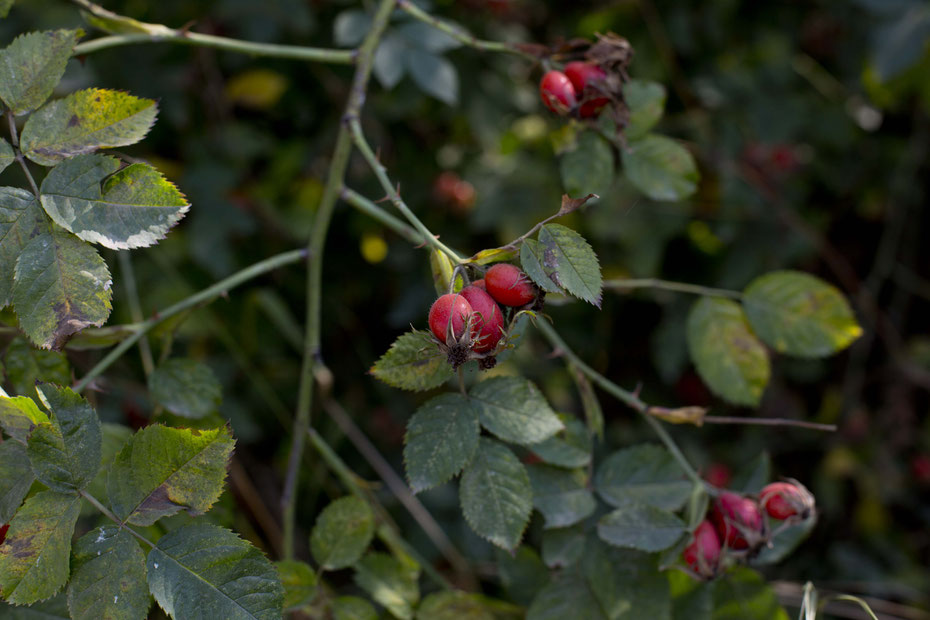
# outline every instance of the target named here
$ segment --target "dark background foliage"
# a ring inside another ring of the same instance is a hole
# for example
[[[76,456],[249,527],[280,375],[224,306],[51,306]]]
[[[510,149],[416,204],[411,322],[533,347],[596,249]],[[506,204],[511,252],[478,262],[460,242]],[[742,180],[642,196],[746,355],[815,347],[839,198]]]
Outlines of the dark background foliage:
[[[847,353],[822,361],[775,358],[772,382],[758,411],[734,408],[711,396],[687,361],[683,319],[692,299],[662,292],[606,294],[601,312],[581,302],[547,309],[568,341],[598,370],[630,389],[640,382],[649,403],[710,405],[718,415],[785,417],[839,424],[837,434],[733,426],[675,429],[675,437],[704,472],[744,474],[769,454],[773,476],[795,476],[815,492],[822,517],[810,539],[766,576],[887,598],[930,610],[930,333],[930,254],[925,196],[930,102],[930,55],[926,48],[930,9],[923,2],[813,0],[767,3],[638,0],[606,3],[473,0],[435,3],[433,10],[490,39],[547,42],[612,30],[628,38],[636,50],[631,75],[667,84],[669,96],[662,132],[683,140],[697,157],[703,177],[698,194],[684,203],[651,203],[618,179],[593,206],[565,221],[591,240],[607,277],[656,277],[738,289],[763,272],[786,267],[811,272],[839,286],[849,297],[867,333]],[[61,90],[96,85],[160,100],[161,116],[147,141],[124,152],[156,164],[188,195],[193,206],[187,218],[157,247],[132,252],[145,312],[152,312],[258,259],[303,244],[318,200],[351,69],[243,56],[199,48],[150,44],[103,51],[70,66]],[[364,114],[365,129],[413,209],[444,242],[467,253],[507,242],[556,210],[562,192],[555,146],[562,122],[544,111],[535,93],[540,71],[521,60],[462,50],[447,53],[458,73],[458,102],[452,107],[422,92],[408,75],[390,92],[374,84]],[[223,412],[239,440],[229,491],[216,518],[228,522],[275,556],[279,498],[297,382],[304,290],[303,270],[290,267],[196,313],[182,325],[169,346],[207,363],[224,382]],[[422,328],[433,291],[427,256],[347,207],[337,209],[325,256],[323,359],[333,375],[332,393],[399,471],[404,424],[422,398],[385,387],[366,372],[408,324]],[[333,46],[333,19],[356,3],[303,0],[245,1],[119,0],[105,6],[138,19],[257,41]],[[139,425],[152,416],[138,359],[132,354],[108,373],[96,400],[103,419]],[[581,411],[574,388],[543,342],[530,339],[513,359],[563,411]],[[0,26],[4,42],[18,31],[82,25],[76,9],[63,1],[22,1]],[[454,491],[441,487],[422,496],[456,542],[477,560],[492,560],[491,547],[471,534],[460,518]],[[298,518],[305,530],[339,485],[315,462],[304,470]],[[652,438],[637,418],[614,401],[603,399],[608,431],[601,453]],[[362,476],[375,476],[318,406],[313,422]],[[112,323],[131,322],[115,260],[107,254],[116,285]],[[372,197],[381,195],[368,171],[359,161],[349,169],[349,184]],[[399,508],[395,516],[428,558],[435,552]],[[100,357],[96,352],[68,352],[78,377]],[[467,184],[450,193],[437,179],[448,170]],[[23,184],[13,166],[3,173],[4,184]],[[383,499],[391,509],[399,507],[386,490]]]

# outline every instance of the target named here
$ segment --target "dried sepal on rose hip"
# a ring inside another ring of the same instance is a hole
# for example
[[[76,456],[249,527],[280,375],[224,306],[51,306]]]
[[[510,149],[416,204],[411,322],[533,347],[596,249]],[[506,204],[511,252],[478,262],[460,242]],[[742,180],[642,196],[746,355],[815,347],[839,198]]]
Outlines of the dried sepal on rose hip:
[[[815,503],[814,496],[799,482],[792,480],[791,481],[771,483],[761,490],[759,504],[774,519],[783,520],[794,518],[801,520],[807,519],[813,514]]]
[[[730,549],[738,551],[755,549],[765,542],[766,536],[765,524],[760,507],[753,499],[731,492],[727,491],[722,493],[716,498],[711,515],[717,533],[724,545]]]
[[[535,302],[539,296],[539,289],[524,272],[515,266],[508,263],[498,263],[489,268],[485,275],[485,286],[488,293],[494,300],[503,305],[511,307],[522,307]]]
[[[721,548],[720,540],[712,523],[705,519],[696,527],[690,543],[684,550],[682,556],[684,561],[695,574],[704,579],[710,579],[716,576],[719,564]]]

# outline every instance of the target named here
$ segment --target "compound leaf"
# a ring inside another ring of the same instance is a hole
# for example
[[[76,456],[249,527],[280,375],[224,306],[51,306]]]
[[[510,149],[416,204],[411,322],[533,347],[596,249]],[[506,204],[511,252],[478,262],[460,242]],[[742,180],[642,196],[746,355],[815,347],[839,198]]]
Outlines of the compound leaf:
[[[162,537],[147,556],[147,573],[149,588],[161,608],[172,618],[188,620],[279,620],[283,614],[284,590],[274,566],[260,551],[231,531],[212,524],[194,523],[170,532]]]
[[[405,437],[404,458],[407,476],[411,487],[415,493],[428,489],[443,483],[459,473],[471,459],[477,449],[480,432],[478,413],[467,398],[457,393],[446,393],[432,399],[421,406],[409,420]]]
[[[226,473],[226,467],[235,443],[227,427],[203,430],[172,428],[159,425],[150,425],[138,431],[127,443],[113,461],[108,478],[108,492],[113,511],[119,518],[138,525],[150,525],[162,517],[174,514],[183,508],[194,517],[209,510],[222,492]]]

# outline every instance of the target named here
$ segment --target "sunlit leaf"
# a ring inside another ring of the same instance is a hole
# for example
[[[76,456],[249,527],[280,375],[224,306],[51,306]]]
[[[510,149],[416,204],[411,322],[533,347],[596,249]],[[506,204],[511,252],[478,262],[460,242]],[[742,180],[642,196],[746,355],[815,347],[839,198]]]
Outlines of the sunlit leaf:
[[[24,396],[9,397],[0,395],[0,425],[11,438],[25,446],[33,429],[40,425],[50,423],[48,415],[40,409],[32,399]]]

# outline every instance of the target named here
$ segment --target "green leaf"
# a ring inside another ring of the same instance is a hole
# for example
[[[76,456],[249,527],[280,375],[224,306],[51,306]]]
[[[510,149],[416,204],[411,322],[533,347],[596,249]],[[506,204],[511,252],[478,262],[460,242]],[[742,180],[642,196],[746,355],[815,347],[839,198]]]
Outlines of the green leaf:
[[[229,530],[207,523],[194,523],[168,533],[160,539],[147,557],[147,574],[150,591],[161,608],[171,617],[177,619],[212,618],[227,620],[279,620],[283,613],[284,590],[274,567],[261,552]]]
[[[22,444],[26,445],[29,436],[35,427],[50,422],[49,417],[39,409],[33,400],[25,396],[9,397],[0,395],[0,425],[7,434],[14,440]]]
[[[293,560],[282,560],[274,563],[285,593],[283,606],[285,611],[298,609],[312,602],[318,592],[318,579],[313,568],[304,562]]]
[[[51,169],[41,185],[41,202],[45,211],[56,223],[86,241],[99,244],[112,249],[127,249],[151,246],[165,237],[166,232],[176,224],[189,209],[189,203],[173,184],[166,180],[157,170],[146,164],[136,163],[120,169],[120,161],[107,155],[76,155]]]
[[[567,468],[574,468],[587,466],[591,461],[592,440],[585,424],[573,416],[561,414],[558,416],[566,428],[555,435],[541,442],[532,445],[531,450],[544,461],[549,464]]]
[[[374,364],[370,371],[372,375],[390,386],[406,390],[423,391],[440,386],[453,376],[453,371],[445,356],[431,339],[427,332],[413,330],[402,335],[391,345],[389,350]]]
[[[73,530],[80,510],[80,496],[73,494],[64,494],[53,491],[43,491],[29,498],[12,520],[4,544],[0,545],[0,589],[5,601],[18,605],[27,605],[48,598],[57,592],[67,581],[69,573],[69,555]]]
[[[204,364],[190,359],[175,358],[166,361],[158,366],[148,378],[148,387],[153,401],[176,415],[193,419],[201,419],[217,411],[222,399],[222,386],[210,368]]]
[[[535,464],[527,467],[533,494],[533,504],[544,516],[546,529],[570,526],[590,516],[596,510],[596,502],[592,494],[586,487],[586,475],[584,470],[566,470],[544,464]]]
[[[61,593],[47,600],[35,603],[27,607],[15,607],[0,603],[0,616],[7,620],[71,620],[65,593]]]
[[[623,152],[623,163],[624,173],[631,183],[651,199],[659,201],[679,201],[693,194],[696,190],[700,176],[695,162],[689,151],[673,140],[663,136],[649,134],[640,139],[630,141],[627,148]]]
[[[114,459],[108,478],[108,494],[114,513],[121,519],[137,525],[150,525],[162,517],[174,514],[183,508],[194,517],[209,510],[222,492],[228,463],[235,441],[226,427],[209,430],[171,428],[160,425],[150,425],[136,432]]]
[[[111,279],[106,264],[94,248],[56,226],[51,226],[50,231],[39,235],[27,244],[16,263],[13,290],[13,304],[22,329],[31,340],[42,348],[60,350],[72,335],[91,325],[100,326],[107,320],[111,309]]]
[[[46,219],[32,193],[24,189],[11,187],[0,187],[0,307],[11,304],[16,261],[31,239],[47,229]]]
[[[615,507],[623,507],[629,502],[649,504],[661,509],[674,511],[682,507],[690,495],[692,484],[684,478],[684,473],[676,461],[664,448],[651,444],[642,444],[614,452],[602,462],[595,477],[595,488],[600,496],[609,504]]]
[[[570,618],[575,618],[589,620],[608,620],[593,592],[583,578],[575,571],[568,571],[560,575],[554,576],[551,582],[538,593],[527,611],[526,620],[564,620]]]
[[[310,545],[314,558],[321,567],[328,570],[337,570],[351,566],[359,560],[371,542],[375,529],[375,519],[370,507],[364,500],[354,496],[346,496],[330,503],[319,515],[310,536]]]
[[[15,159],[15,154],[11,145],[4,139],[0,137],[0,171],[6,169]]]
[[[602,296],[602,278],[597,256],[584,238],[573,230],[559,224],[546,224],[540,230],[537,244],[524,241],[521,251],[521,262],[528,275],[545,290],[558,293],[563,289],[569,293],[600,308]]]
[[[101,89],[88,89],[75,92],[62,99],[51,102],[35,112],[27,121],[21,135],[20,146],[25,156],[40,165],[53,166],[62,160],[104,148],[131,145],[143,139],[155,121],[157,106],[154,100],[139,98],[120,91]]]
[[[404,56],[407,70],[421,91],[451,106],[457,105],[459,94],[459,82],[457,70],[453,64],[444,57],[420,50],[410,50]]]
[[[424,403],[409,420],[405,437],[404,459],[407,476],[411,487],[415,493],[434,487],[447,481],[460,472],[471,459],[477,449],[480,432],[478,413],[467,398],[458,393],[445,393]]]
[[[76,620],[95,620],[103,618],[115,620],[133,620],[146,617],[150,602],[146,579],[145,556],[137,543],[128,532],[115,526],[104,526],[92,530],[74,544],[71,582],[68,586],[68,606],[72,617]]]
[[[464,517],[476,533],[499,547],[509,550],[516,548],[528,523],[532,508],[532,487],[526,470],[514,454],[504,445],[491,439],[481,438],[477,453],[462,475],[459,493]]]
[[[597,526],[599,538],[615,546],[650,552],[661,551],[673,545],[685,532],[686,528],[684,522],[672,513],[647,504],[631,501],[601,518]]]
[[[585,579],[609,619],[616,620],[638,620],[645,618],[652,620],[671,620],[671,610],[668,581],[659,569],[657,559],[654,555],[632,550],[607,547],[596,537],[590,536],[582,561],[582,568]]]
[[[404,38],[393,32],[388,32],[382,39],[376,51],[373,63],[373,72],[383,87],[388,90],[393,89],[403,78],[405,71],[405,57],[409,52],[407,43]]]
[[[13,5],[15,0],[0,0],[0,18],[5,18],[8,14]]]
[[[378,615],[373,605],[366,600],[356,596],[342,596],[334,599],[332,607],[333,616],[333,620],[378,620]]]
[[[84,34],[81,29],[34,32],[20,35],[0,53],[0,97],[15,115],[19,116],[34,110],[48,99],[64,73],[68,60],[77,41]]]
[[[5,364],[7,376],[16,393],[38,399],[36,388],[37,383],[53,383],[61,385],[66,385],[72,382],[71,370],[67,357],[62,353],[34,348],[25,338],[16,338],[10,344],[6,351]]]
[[[676,570],[669,570],[665,572],[668,578],[672,603],[672,620],[710,620],[713,612],[713,600],[714,582],[699,581],[682,571]]]
[[[12,441],[5,441],[0,444],[0,497],[0,524],[5,524],[9,522],[21,505],[35,478],[31,468],[25,448],[21,445]]]
[[[788,616],[780,605],[773,590],[757,572],[745,567],[736,567],[717,579],[715,583],[713,620],[744,620],[748,618],[755,620],[788,620]]]
[[[377,602],[382,605],[395,617],[405,620],[414,618],[414,608],[419,600],[418,570],[412,570],[397,559],[387,554],[379,552],[370,552],[355,565],[355,580],[357,585],[364,590]]]
[[[743,307],[749,322],[758,337],[778,352],[804,357],[825,357],[846,348],[862,334],[862,328],[858,323],[848,302],[839,290],[820,279],[805,273],[794,271],[776,271],[761,276],[752,281],[745,290],[743,298]]]
[[[536,595],[545,587],[549,579],[549,572],[537,553],[531,546],[523,545],[512,553],[496,548],[495,558],[501,582],[511,600],[523,606],[528,606]]]
[[[372,20],[371,15],[362,10],[346,10],[338,14],[334,21],[334,41],[338,46],[345,47],[353,47],[361,43],[371,26]]]
[[[629,109],[629,120],[623,134],[629,140],[635,140],[646,135],[648,131],[654,127],[662,117],[666,100],[666,91],[664,85],[654,82],[633,79],[624,84],[623,90],[625,99]]]
[[[740,305],[728,299],[705,297],[693,304],[687,319],[687,338],[690,354],[701,377],[712,391],[733,404],[753,406],[758,405],[770,377],[770,367],[767,352],[750,329]]]
[[[574,565],[582,558],[585,546],[586,536],[582,525],[545,530],[542,535],[541,550],[544,563],[551,568],[560,568]]]
[[[35,428],[28,440],[27,449],[32,468],[37,478],[52,489],[63,492],[79,491],[85,488],[96,475],[101,463],[101,432],[100,423],[96,413],[88,402],[69,388],[45,384],[38,388],[39,396],[46,408],[51,412],[50,423],[40,425]]]
[[[416,620],[494,620],[494,616],[484,607],[479,596],[471,593],[453,590],[433,593],[425,598],[417,610]]]
[[[552,436],[563,428],[562,423],[533,383],[521,377],[495,377],[480,382],[472,388],[469,394],[469,400],[476,409],[482,426],[503,440],[525,445],[538,443]]]
[[[565,192],[571,196],[584,196],[588,194],[604,195],[610,188],[614,179],[614,157],[610,146],[607,141],[594,131],[585,131],[578,138],[576,148],[563,155],[560,162],[560,169],[562,182]]]

